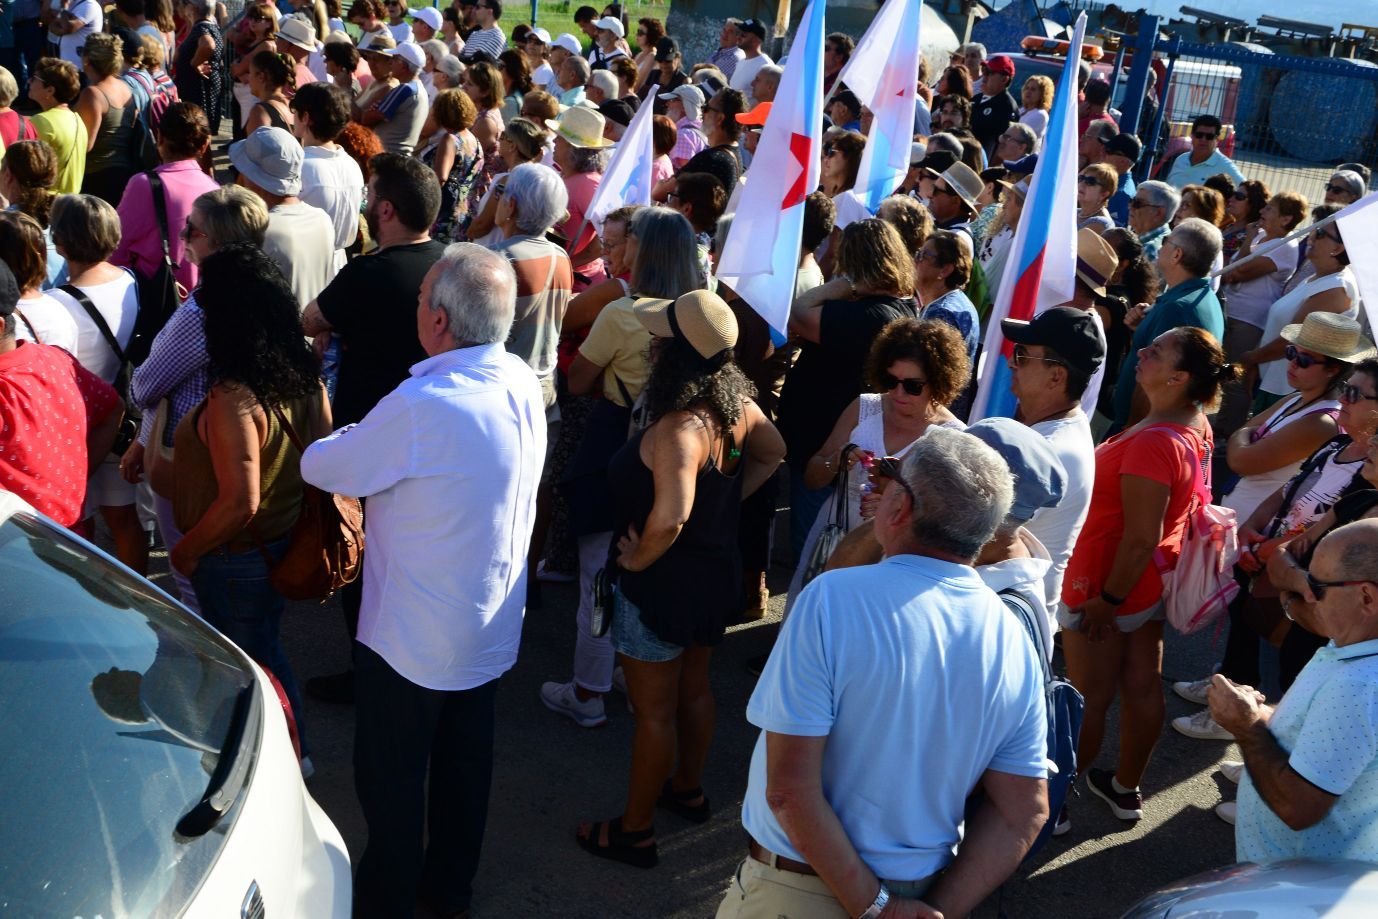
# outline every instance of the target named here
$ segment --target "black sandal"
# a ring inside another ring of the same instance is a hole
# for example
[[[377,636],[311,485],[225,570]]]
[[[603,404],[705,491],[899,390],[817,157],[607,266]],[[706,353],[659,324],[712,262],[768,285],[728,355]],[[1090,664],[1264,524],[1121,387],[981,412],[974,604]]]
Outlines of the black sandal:
[[[666,780],[661,795],[657,802],[659,806],[695,824],[707,823],[711,816],[710,804],[701,786],[686,792],[677,792],[672,787],[672,780]],[[696,798],[704,798],[699,804],[690,804],[686,802]]]
[[[592,822],[588,836],[579,836],[576,832],[576,842],[586,851],[599,857],[646,869],[655,867],[658,863],[657,845],[653,840],[649,846],[640,846],[636,844],[654,838],[654,827],[633,831],[622,831],[621,826],[621,816],[605,821]],[[608,844],[604,846],[599,844],[601,829],[606,823]]]

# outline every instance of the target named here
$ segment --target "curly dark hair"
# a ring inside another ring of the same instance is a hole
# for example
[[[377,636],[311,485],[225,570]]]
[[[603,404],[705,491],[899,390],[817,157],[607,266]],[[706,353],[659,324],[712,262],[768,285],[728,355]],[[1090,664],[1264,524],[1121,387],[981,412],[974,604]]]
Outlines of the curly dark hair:
[[[1155,302],[1161,290],[1161,281],[1153,262],[1147,257],[1143,245],[1130,229],[1117,227],[1104,232],[1103,239],[1111,245],[1120,261],[1127,263],[1116,286],[1124,289],[1129,305]]]
[[[731,348],[712,359],[705,359],[689,344],[676,337],[657,340],[648,383],[645,389],[645,405],[649,421],[654,421],[671,412],[687,410],[701,402],[723,426],[734,424],[741,418],[743,400],[756,396],[756,390],[736,362]]]
[[[211,384],[233,381],[247,386],[266,407],[315,393],[320,387],[320,364],[304,337],[296,296],[275,263],[259,247],[246,243],[232,243],[211,254],[201,265],[201,280],[196,292],[196,300],[203,313]]]
[[[962,337],[950,324],[937,320],[901,318],[887,324],[872,344],[865,366],[865,380],[872,391],[885,392],[882,378],[895,361],[912,361],[920,367],[928,384],[926,391],[934,402],[947,407],[964,391],[971,377],[971,363]]]

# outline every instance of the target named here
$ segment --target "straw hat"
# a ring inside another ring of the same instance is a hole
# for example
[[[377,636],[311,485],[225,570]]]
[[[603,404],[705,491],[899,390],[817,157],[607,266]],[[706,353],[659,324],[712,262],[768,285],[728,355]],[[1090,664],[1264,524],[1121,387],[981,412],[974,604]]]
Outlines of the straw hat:
[[[1077,251],[1076,276],[1097,294],[1102,296],[1106,295],[1106,283],[1118,268],[1119,258],[1113,247],[1092,228],[1087,227],[1080,230],[1077,236]]]
[[[1378,351],[1364,335],[1359,321],[1335,313],[1316,311],[1307,315],[1301,323],[1288,324],[1280,332],[1282,338],[1302,349],[1346,363],[1355,363],[1378,355]]]
[[[600,148],[610,146],[614,143],[603,136],[605,121],[604,117],[593,108],[577,105],[568,108],[560,116],[558,120],[547,120],[545,123],[550,130],[574,147],[583,148]]]
[[[683,295],[676,300],[645,298],[634,302],[634,313],[643,326],[653,335],[660,338],[678,338],[691,346],[703,359],[712,360],[735,345],[738,335],[738,326],[735,315],[723,300],[714,293],[704,290],[695,290]]]

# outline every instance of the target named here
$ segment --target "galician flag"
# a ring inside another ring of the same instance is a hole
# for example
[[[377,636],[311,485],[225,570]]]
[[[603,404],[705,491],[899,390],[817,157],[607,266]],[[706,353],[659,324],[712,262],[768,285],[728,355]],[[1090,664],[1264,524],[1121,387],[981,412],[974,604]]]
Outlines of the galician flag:
[[[916,91],[921,54],[920,27],[922,12],[922,0],[887,0],[858,44],[839,78],[873,114],[872,126],[861,160],[854,192],[872,214],[877,212],[882,201],[896,190],[908,170],[913,133]]]
[[[615,148],[610,162],[586,212],[585,222],[593,225],[600,234],[605,216],[622,207],[634,205],[645,206],[651,204],[652,170],[655,157],[652,127],[654,106],[647,104],[639,108]]]
[[[818,187],[822,129],[823,52],[825,32],[824,0],[812,0],[802,17],[789,52],[789,65],[785,70],[753,159],[754,165],[740,198],[736,214],[717,267],[717,276],[750,303],[780,337],[786,335],[800,252],[805,197]]]
[[[1334,216],[1350,260],[1349,270],[1353,273],[1359,289],[1364,316],[1360,323],[1367,326],[1366,332],[1371,338],[1378,327],[1378,288],[1378,248],[1373,241],[1378,239],[1378,202],[1378,192],[1374,192],[1349,205]]]
[[[1001,319],[1029,320],[1046,309],[1068,302],[1074,294],[1077,253],[1076,242],[1076,186],[1078,171],[1078,134],[1077,85],[1079,53],[1085,33],[1086,17],[1083,12],[1077,19],[1065,64],[1058,84],[1042,151],[1013,240],[1006,268],[993,303],[982,354],[978,390],[969,420],[974,421],[988,417],[1013,417],[1017,402],[1010,390],[1010,373],[1006,361],[1012,356],[1013,346],[1002,334]]]

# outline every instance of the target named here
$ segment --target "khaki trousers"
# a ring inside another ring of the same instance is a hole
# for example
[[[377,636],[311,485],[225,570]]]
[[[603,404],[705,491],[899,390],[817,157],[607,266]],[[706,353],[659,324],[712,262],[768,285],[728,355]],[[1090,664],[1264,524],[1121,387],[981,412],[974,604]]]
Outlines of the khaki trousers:
[[[852,919],[820,877],[783,871],[748,856],[740,863],[736,874],[716,914],[716,919]],[[920,899],[935,879],[931,876],[916,882],[884,881],[892,896]]]

